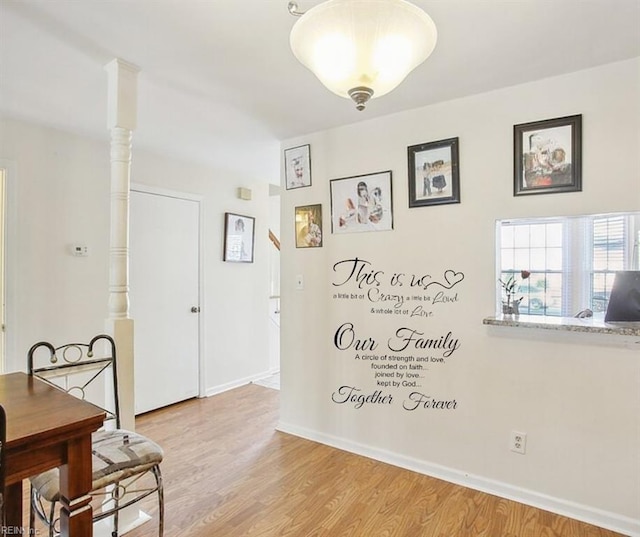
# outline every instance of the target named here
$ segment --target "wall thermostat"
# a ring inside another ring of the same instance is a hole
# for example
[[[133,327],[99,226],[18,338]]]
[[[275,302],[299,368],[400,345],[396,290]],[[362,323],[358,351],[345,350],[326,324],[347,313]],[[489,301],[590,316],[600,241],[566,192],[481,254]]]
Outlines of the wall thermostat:
[[[71,245],[71,252],[73,256],[80,257],[85,257],[89,255],[88,250],[88,246],[84,244],[75,244]]]

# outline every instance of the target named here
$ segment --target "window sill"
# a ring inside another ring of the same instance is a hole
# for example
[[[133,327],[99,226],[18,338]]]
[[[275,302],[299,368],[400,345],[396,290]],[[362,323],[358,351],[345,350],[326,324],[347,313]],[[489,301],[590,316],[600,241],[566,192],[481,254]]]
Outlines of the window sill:
[[[483,325],[529,329],[537,329],[561,332],[600,334],[612,336],[623,336],[640,337],[640,322],[605,322],[601,319],[589,318],[559,317],[549,317],[530,315],[502,315],[483,319]]]

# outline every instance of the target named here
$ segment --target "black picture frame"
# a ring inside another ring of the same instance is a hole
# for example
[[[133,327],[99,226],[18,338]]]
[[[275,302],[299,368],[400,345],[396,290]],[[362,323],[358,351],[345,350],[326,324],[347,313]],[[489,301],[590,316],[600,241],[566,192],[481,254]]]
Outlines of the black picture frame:
[[[407,150],[408,156],[409,208],[460,203],[459,144],[459,137],[446,139],[409,146]]]
[[[312,185],[311,172],[311,155],[310,144],[289,148],[284,150],[285,182],[286,190],[308,187]]]
[[[582,190],[582,114],[581,114],[514,125],[514,196],[569,192],[578,192]]]
[[[242,215],[226,212],[225,214],[224,237],[224,244],[223,261],[228,262],[249,263],[253,263],[254,259],[255,225],[255,218],[250,216]]]
[[[315,248],[323,246],[323,241],[322,204],[299,206],[295,207],[295,236],[296,248]]]
[[[331,213],[332,233],[337,234],[359,232],[382,231],[388,231],[393,229],[392,171],[388,170],[373,173],[330,180]]]

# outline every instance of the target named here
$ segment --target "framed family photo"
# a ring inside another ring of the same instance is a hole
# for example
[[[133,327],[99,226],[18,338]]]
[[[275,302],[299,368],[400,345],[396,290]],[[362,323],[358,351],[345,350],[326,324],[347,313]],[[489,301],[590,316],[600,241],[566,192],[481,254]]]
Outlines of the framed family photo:
[[[537,194],[582,191],[581,158],[582,115],[570,116],[527,123],[514,126],[514,196]]]
[[[393,226],[392,199],[392,171],[384,171],[370,174],[330,180],[331,200],[331,212],[332,230],[333,234],[344,233],[392,230]]]
[[[225,213],[224,240],[224,251],[223,260],[227,262],[239,262],[252,263],[254,259],[254,242],[255,218],[248,216],[240,215],[232,213]]]
[[[287,149],[284,151],[285,167],[285,181],[287,190],[298,188],[311,186],[311,169],[310,146],[309,144]]]
[[[319,204],[295,207],[295,221],[296,243],[296,248],[307,248],[322,247],[322,205]]]
[[[409,208],[447,204],[460,203],[458,137],[415,145],[408,147],[409,201]]]

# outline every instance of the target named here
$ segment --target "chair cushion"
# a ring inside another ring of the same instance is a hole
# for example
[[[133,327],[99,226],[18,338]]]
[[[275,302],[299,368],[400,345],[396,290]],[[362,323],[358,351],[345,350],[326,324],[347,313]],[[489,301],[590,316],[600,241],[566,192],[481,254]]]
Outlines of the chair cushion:
[[[92,435],[92,490],[97,490],[137,474],[143,473],[161,462],[163,458],[163,451],[156,443],[141,435],[125,430],[118,429],[107,431],[98,431]],[[31,483],[40,496],[49,501],[58,501],[60,496],[59,485],[59,470],[56,468],[30,478]]]

